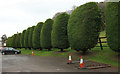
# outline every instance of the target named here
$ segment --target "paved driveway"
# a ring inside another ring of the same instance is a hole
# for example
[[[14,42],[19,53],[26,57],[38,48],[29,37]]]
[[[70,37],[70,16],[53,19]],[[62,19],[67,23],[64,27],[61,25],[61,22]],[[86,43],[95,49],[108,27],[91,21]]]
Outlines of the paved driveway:
[[[90,69],[92,70],[85,69],[81,69],[83,70],[77,69],[74,65],[70,65],[66,64],[66,63],[68,59],[64,58],[56,57],[40,56],[35,56],[19,55],[3,55],[2,58],[2,72],[116,72],[119,70],[116,68],[111,68],[113,67],[98,69]]]

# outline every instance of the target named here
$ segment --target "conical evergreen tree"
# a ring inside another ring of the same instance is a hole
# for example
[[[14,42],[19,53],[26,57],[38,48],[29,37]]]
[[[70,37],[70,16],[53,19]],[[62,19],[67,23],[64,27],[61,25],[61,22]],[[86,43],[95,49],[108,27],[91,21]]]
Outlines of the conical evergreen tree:
[[[76,8],[72,13],[69,20],[68,25],[68,36],[71,48],[77,50],[77,51],[82,50],[80,51],[86,52],[87,50],[92,48],[95,47],[98,41],[99,34],[101,29],[102,23],[101,11],[99,7],[98,8],[97,3],[93,2],[88,2],[90,3],[87,3]]]
[[[41,30],[43,23],[44,22],[40,22],[36,25],[38,26],[35,26],[33,33],[33,40],[32,38],[33,42],[33,47],[34,49],[38,49],[42,50],[40,43],[40,36]]]
[[[51,41],[51,34],[53,21],[52,19],[47,19],[44,24],[41,31],[40,40],[41,42],[40,43],[42,48],[48,49],[49,52],[51,48],[52,48]]]
[[[120,22],[119,24],[120,18],[120,12],[119,14],[120,6],[120,2],[109,2],[107,3],[106,12],[106,32],[107,40],[109,47],[113,50],[117,52],[120,52],[120,28],[119,30],[120,26]]]
[[[65,49],[69,47],[68,37],[67,32],[67,27],[69,16],[67,13],[62,13],[58,15],[55,20],[52,28],[51,38],[52,42],[52,46],[57,48],[61,49],[62,52],[64,48]]]

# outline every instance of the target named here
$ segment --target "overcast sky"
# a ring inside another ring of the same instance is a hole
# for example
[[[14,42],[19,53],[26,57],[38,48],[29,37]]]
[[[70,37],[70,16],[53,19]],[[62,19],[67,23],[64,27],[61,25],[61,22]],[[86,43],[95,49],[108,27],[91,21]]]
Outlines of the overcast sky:
[[[54,13],[70,10],[72,9],[72,6],[79,6],[87,2],[95,1],[98,2],[105,1],[103,0],[0,0],[0,37],[4,34],[6,34],[8,37],[13,35],[14,34],[18,32],[22,32],[24,29],[28,29],[27,28],[37,24],[39,22],[44,22],[46,19],[51,18],[56,14]]]

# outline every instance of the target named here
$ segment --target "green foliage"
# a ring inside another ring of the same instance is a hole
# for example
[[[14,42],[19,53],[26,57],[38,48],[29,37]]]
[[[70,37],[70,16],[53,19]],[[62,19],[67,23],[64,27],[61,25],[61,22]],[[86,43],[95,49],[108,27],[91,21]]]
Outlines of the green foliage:
[[[120,34],[120,28],[119,30],[120,26],[120,22],[119,24],[120,18],[119,11],[117,10],[120,10],[120,2],[109,2],[107,3],[106,12],[106,32],[107,40],[109,47],[113,50],[117,52],[120,52],[120,36],[119,38]]]
[[[26,30],[24,30],[21,35],[20,40],[20,44],[22,48],[26,47],[24,45],[24,37]]]
[[[32,39],[34,28],[36,26],[32,26],[30,29],[28,39],[28,44],[29,48],[33,48]]]
[[[8,39],[6,43],[7,48],[8,47],[11,47],[11,41],[12,37],[8,37]]]
[[[15,40],[15,48],[21,48],[20,41],[20,39],[21,33],[18,33]]]
[[[52,28],[51,38],[52,42],[52,46],[57,48],[61,49],[62,52],[62,49],[65,49],[69,47],[68,37],[67,32],[67,27],[69,16],[67,13],[62,13],[58,15],[55,20]]]
[[[15,43],[17,34],[14,34],[12,37],[12,47],[15,48],[16,48],[16,47]]]
[[[37,49],[41,49],[40,42],[40,36],[41,30],[43,23],[44,22],[40,22],[36,25],[38,26],[35,26],[33,33],[33,40],[32,38],[33,42],[33,48]]]
[[[12,47],[13,37],[11,35],[9,42],[9,47]]]
[[[30,26],[26,31],[24,37],[24,44],[26,49],[29,48],[28,41],[29,34],[30,28]]]
[[[99,7],[98,8],[97,3],[93,2],[88,2],[90,3],[87,3],[83,5],[76,8],[71,15],[68,23],[68,36],[71,48],[74,49],[78,51],[80,50],[84,52],[96,46],[98,40],[99,34],[101,28],[102,22],[101,11]]]
[[[51,34],[53,21],[52,19],[47,19],[44,24],[41,31],[40,40],[41,47],[45,49],[49,49],[52,48],[51,41]]]

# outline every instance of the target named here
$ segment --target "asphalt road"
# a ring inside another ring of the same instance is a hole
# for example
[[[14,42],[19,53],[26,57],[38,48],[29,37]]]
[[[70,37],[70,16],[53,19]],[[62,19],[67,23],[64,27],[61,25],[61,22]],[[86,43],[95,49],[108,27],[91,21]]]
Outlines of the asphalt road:
[[[2,72],[118,72],[118,69],[116,68],[111,68],[113,67],[107,68],[95,69],[87,70],[89,69],[84,69],[80,70],[82,69],[78,69],[73,65],[69,65],[65,63],[69,60],[65,58],[56,57],[40,56],[36,56],[20,55],[3,55],[2,58]]]

